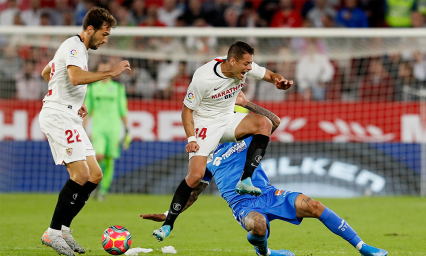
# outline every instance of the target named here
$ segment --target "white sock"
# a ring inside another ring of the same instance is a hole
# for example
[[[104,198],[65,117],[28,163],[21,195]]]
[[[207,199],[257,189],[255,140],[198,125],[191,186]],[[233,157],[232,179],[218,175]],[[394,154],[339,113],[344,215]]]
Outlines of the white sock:
[[[363,244],[366,244],[362,241],[361,241],[356,245],[356,249],[361,250]]]
[[[49,227],[47,231],[48,236],[60,236],[62,235],[62,231],[60,230],[53,229]]]
[[[268,256],[271,255],[271,252],[269,248],[268,247],[268,251],[266,255]]]
[[[70,231],[70,228],[66,226],[62,225],[62,229],[61,227],[62,231]]]

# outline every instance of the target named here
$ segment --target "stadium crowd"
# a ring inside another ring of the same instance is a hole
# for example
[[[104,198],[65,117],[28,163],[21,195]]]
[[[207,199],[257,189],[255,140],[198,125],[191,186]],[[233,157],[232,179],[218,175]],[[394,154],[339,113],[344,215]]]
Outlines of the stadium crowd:
[[[80,25],[87,11],[94,6],[102,6],[109,10],[116,18],[119,26],[192,27],[332,27],[364,28],[371,27],[409,27],[418,28],[426,26],[426,0],[257,0],[249,1],[233,0],[97,0],[0,0],[0,24],[20,26],[27,25],[55,25],[59,26]],[[295,86],[289,91],[279,93],[261,82],[248,80],[245,87],[245,93],[250,100],[269,101],[300,100],[383,101],[406,101],[419,100],[417,96],[407,92],[406,87],[418,89],[426,86],[426,52],[403,50],[394,53],[375,56],[352,57],[343,61],[335,56],[331,50],[333,42],[320,39],[307,39],[299,38],[263,41],[250,38],[247,41],[260,51],[271,48],[283,61],[254,61],[283,75],[287,79],[295,80]],[[126,58],[131,62],[132,71],[121,75],[117,80],[126,86],[128,97],[134,98],[182,100],[195,69],[203,63],[199,60],[172,60],[157,58]],[[39,75],[42,69],[55,54],[51,48],[34,45],[13,44],[13,39],[4,39],[0,40],[0,61],[1,73],[0,98],[41,99],[46,92],[47,86]],[[196,55],[222,56],[226,54],[222,45],[227,46],[231,43],[215,37],[188,37],[179,39],[161,38],[121,38],[115,41],[111,40],[108,46],[140,51],[185,52]],[[120,57],[91,55],[89,69],[93,70],[101,61],[106,62]]]

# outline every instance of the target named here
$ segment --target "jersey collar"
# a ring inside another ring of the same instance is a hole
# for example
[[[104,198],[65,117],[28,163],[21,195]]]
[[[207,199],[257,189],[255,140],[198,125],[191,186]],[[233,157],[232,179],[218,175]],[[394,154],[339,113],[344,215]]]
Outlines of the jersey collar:
[[[222,72],[220,66],[219,68],[219,64],[223,63],[226,60],[220,59],[215,59],[216,62],[217,60],[217,62],[214,67],[214,73],[219,77],[223,79],[228,79],[228,78],[224,76]]]
[[[84,43],[81,37],[77,34],[76,36],[77,36],[82,43]]]

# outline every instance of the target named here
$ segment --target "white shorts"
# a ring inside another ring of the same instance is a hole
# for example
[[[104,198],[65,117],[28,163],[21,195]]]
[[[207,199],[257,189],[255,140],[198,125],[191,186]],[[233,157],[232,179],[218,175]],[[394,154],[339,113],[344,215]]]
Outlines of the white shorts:
[[[54,104],[55,108],[51,108],[43,106],[39,117],[40,127],[46,136],[48,140],[54,160],[56,165],[60,165],[86,159],[87,156],[95,155],[95,152],[91,143],[82,125],[82,118],[77,115],[75,111],[69,109],[65,106],[58,104]],[[49,106],[53,106],[53,104],[49,102]]]
[[[230,142],[236,142],[237,140],[235,137],[235,131],[238,126],[248,113],[240,113],[238,112],[233,114],[230,118],[224,118],[222,117],[207,121],[205,120],[198,122],[196,121],[194,125],[195,131],[196,133],[197,143],[200,147],[197,152],[189,153],[189,160],[194,156],[209,156],[215,150],[219,143]]]

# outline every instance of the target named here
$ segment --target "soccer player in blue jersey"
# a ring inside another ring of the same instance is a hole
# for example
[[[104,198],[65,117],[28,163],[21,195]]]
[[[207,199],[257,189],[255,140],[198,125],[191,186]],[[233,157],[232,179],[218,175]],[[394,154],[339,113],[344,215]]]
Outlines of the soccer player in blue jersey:
[[[188,209],[197,199],[199,194],[206,188],[210,181],[214,177],[221,196],[225,199],[232,210],[235,218],[244,229],[248,231],[247,236],[249,243],[253,245],[258,255],[282,255],[291,256],[295,254],[287,250],[270,250],[266,244],[270,233],[270,221],[277,219],[298,225],[302,222],[303,218],[318,218],[330,231],[346,240],[364,256],[386,256],[388,251],[366,245],[348,223],[331,210],[318,201],[313,200],[309,197],[298,192],[280,190],[270,184],[268,179],[260,164],[252,176],[253,185],[261,189],[262,195],[256,198],[249,195],[238,195],[234,189],[241,176],[240,170],[244,166],[248,148],[252,140],[251,136],[239,142],[233,143],[223,143],[215,150],[212,161],[208,163],[203,181],[192,191],[190,199],[183,210]],[[258,114],[264,115],[272,121],[273,125],[272,132],[279,126],[279,118],[271,112],[246,100],[241,92],[239,98],[245,101],[241,105]],[[164,214],[152,214],[140,215],[145,219],[150,219],[156,221],[165,221],[168,211]]]

